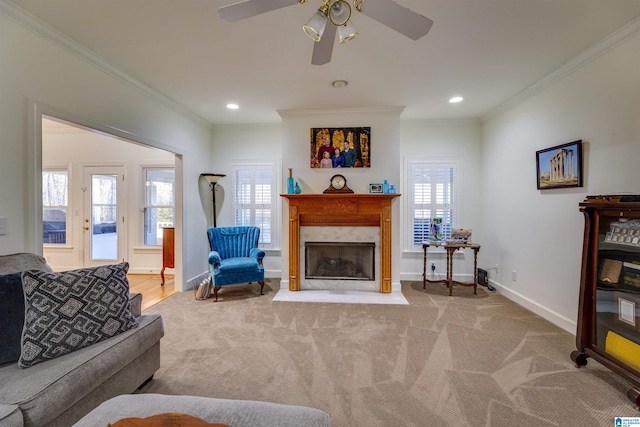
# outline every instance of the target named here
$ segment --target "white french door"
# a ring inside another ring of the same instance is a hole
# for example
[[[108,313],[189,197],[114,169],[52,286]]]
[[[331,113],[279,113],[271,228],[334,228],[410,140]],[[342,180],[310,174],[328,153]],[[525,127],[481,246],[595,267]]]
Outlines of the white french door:
[[[126,190],[124,183],[125,171],[124,167],[118,166],[85,166],[83,176],[83,244],[83,259],[84,267],[89,267],[125,261],[127,257]]]

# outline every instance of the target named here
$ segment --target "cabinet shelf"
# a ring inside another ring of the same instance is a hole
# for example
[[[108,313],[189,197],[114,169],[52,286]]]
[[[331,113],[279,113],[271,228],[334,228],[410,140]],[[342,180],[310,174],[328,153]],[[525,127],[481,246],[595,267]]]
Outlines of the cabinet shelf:
[[[621,197],[589,197],[579,205],[585,219],[578,319],[576,338],[576,350],[570,354],[577,367],[586,365],[588,358],[592,358],[633,384],[627,395],[634,404],[640,407],[640,247],[637,243],[640,239],[640,201],[625,202]]]

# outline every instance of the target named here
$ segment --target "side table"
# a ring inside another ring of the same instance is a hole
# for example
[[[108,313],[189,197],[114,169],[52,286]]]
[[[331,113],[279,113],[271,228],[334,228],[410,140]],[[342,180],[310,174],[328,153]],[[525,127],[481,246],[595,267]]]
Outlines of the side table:
[[[426,283],[447,283],[449,290],[449,295],[452,296],[453,285],[473,286],[474,290],[474,294],[477,294],[477,254],[481,246],[478,244],[473,244],[469,243],[465,244],[457,243],[441,243],[423,242],[424,261],[423,270],[423,289],[426,289]],[[455,251],[463,248],[469,248],[473,250],[474,256],[474,277],[473,282],[463,282],[453,280],[453,256]],[[430,245],[435,246],[443,246],[447,253],[447,278],[444,280],[429,280],[426,278],[427,274],[427,249]]]

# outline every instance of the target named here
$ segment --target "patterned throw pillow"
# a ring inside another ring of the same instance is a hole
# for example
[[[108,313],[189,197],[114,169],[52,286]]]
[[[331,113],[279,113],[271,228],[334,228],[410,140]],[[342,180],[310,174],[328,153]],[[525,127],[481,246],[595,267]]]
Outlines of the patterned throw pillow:
[[[22,276],[25,304],[25,320],[22,336],[19,366],[25,368],[48,359],[54,358],[114,336],[137,326],[138,322],[131,313],[128,296],[129,286],[126,275],[129,267],[127,262],[118,264],[53,273],[33,270],[24,271]]]

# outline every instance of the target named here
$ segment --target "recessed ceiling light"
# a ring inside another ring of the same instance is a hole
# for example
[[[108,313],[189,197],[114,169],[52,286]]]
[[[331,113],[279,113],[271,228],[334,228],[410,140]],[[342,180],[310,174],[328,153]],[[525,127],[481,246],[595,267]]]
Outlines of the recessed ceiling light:
[[[331,85],[336,88],[342,88],[348,85],[348,82],[345,80],[336,80],[332,82]]]
[[[235,110],[239,109],[239,106],[236,104],[232,103],[228,103],[226,106],[228,109]]]
[[[463,99],[464,98],[460,96],[456,96],[449,99],[450,104],[451,103],[457,103],[462,101]]]

